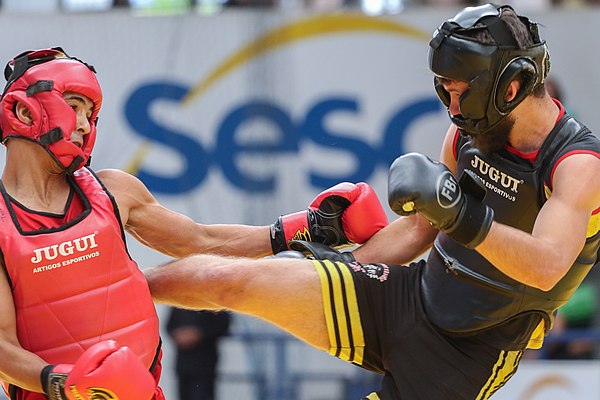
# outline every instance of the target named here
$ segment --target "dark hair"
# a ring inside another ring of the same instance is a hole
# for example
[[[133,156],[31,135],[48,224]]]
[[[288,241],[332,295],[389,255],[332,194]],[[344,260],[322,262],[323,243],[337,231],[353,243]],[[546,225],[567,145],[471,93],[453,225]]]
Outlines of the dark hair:
[[[517,44],[520,49],[524,49],[535,44],[534,40],[529,29],[512,8],[508,7],[501,8],[500,18],[511,33]],[[481,43],[488,44],[495,44],[496,42],[487,29],[475,29],[471,35],[464,33],[465,36],[469,36]],[[543,82],[534,88],[531,94],[535,97],[542,98],[547,91]],[[486,28],[484,24],[479,24],[482,28]]]
[[[515,40],[519,48],[524,49],[534,44],[534,41],[528,28],[523,22],[512,8],[505,7],[500,10],[500,18],[511,33]],[[489,44],[494,44],[495,41],[487,29],[481,29],[475,31],[473,38],[482,43]],[[483,28],[486,25],[480,24]]]

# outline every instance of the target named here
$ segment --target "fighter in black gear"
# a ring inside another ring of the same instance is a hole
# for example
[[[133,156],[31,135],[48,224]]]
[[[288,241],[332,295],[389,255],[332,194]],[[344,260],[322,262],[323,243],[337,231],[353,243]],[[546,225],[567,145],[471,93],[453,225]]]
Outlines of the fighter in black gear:
[[[440,26],[431,41],[429,61],[438,95],[448,109],[452,124],[447,132],[439,162],[415,153],[402,155],[391,165],[388,182],[388,204],[400,217],[349,254],[313,245],[289,247],[309,254],[312,259],[282,258],[255,260],[197,256],[145,272],[155,300],[179,306],[202,308],[226,308],[262,317],[331,355],[384,375],[382,388],[365,398],[369,400],[486,400],[515,374],[525,348],[539,348],[552,325],[555,311],[566,302],[597,261],[600,242],[600,140],[547,93],[544,84],[549,68],[548,52],[535,24],[508,6],[487,5],[466,8]],[[429,249],[428,258],[413,262]]]

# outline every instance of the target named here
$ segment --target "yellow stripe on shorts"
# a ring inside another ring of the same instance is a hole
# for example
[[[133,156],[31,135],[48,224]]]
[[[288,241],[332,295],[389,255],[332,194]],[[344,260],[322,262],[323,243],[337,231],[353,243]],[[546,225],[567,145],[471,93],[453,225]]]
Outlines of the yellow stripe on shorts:
[[[364,338],[352,274],[345,263],[338,262],[313,260],[313,264],[320,278],[324,308],[330,344],[329,354],[345,361],[360,365],[362,364],[364,355]]]
[[[490,377],[477,396],[476,400],[486,400],[496,391],[504,385],[515,373],[524,351],[501,351],[498,360],[492,369],[492,372]]]
[[[592,215],[589,221],[587,231],[586,238],[589,238],[597,234],[600,230],[600,213],[598,213]]]
[[[380,398],[377,393],[374,392],[370,394],[366,397],[366,399],[371,400],[380,400]]]
[[[531,336],[527,346],[528,349],[540,349],[543,345],[545,334],[545,322],[543,318],[535,329]]]

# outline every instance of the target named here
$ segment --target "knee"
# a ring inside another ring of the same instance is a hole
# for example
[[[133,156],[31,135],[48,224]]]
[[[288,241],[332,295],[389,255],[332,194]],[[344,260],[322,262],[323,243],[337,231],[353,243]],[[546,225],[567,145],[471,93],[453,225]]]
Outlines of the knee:
[[[253,260],[247,260],[244,264],[237,260],[232,260],[229,263],[212,268],[208,268],[201,271],[202,290],[206,298],[212,303],[219,307],[235,311],[241,309],[245,299],[249,294],[249,290],[250,283],[253,279],[253,275],[256,271],[253,267]]]
[[[248,275],[248,270],[243,263],[239,260],[207,255],[194,255],[161,266],[148,269],[144,271],[151,293],[155,301],[185,308],[201,309],[228,308],[234,307],[239,298],[246,290]]]

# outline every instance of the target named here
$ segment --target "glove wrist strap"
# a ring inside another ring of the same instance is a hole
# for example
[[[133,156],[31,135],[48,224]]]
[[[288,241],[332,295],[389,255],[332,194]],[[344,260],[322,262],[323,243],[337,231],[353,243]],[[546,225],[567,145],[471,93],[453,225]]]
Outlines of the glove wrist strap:
[[[305,210],[288,215],[280,216],[275,224],[271,225],[271,245],[273,254],[290,249],[289,248],[289,241],[298,239],[310,241],[313,240],[310,229],[309,212]]]
[[[40,376],[43,393],[48,394],[49,378],[50,373],[55,365],[46,365],[41,371]]]
[[[280,216],[275,223],[270,226],[270,239],[272,251],[274,255],[280,252],[287,250],[287,245],[284,234],[283,230],[282,217]]]
[[[455,240],[469,248],[474,248],[480,244],[486,237],[491,227],[494,216],[493,210],[479,200],[469,194],[465,194],[465,200],[466,204],[463,207],[455,225],[443,231]]]
[[[61,365],[48,365],[41,370],[41,381],[44,392],[47,395],[49,400],[66,400],[67,398],[65,391],[65,383],[68,376],[68,371],[61,372]]]

